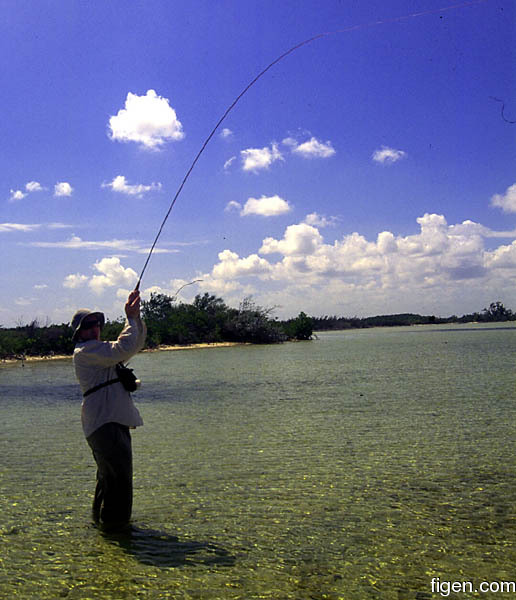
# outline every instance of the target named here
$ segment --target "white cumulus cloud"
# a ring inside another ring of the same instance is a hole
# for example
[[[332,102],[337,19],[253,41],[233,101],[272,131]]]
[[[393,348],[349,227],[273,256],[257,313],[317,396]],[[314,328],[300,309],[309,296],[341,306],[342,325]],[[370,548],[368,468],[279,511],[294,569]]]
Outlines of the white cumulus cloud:
[[[265,239],[259,251],[262,254],[280,253],[286,256],[302,255],[313,254],[322,242],[322,237],[316,228],[305,223],[288,226],[285,232],[283,240],[276,240],[271,237]]]
[[[74,274],[70,274],[66,276],[63,282],[63,287],[71,289],[76,289],[86,284],[88,277],[81,274],[78,273]]]
[[[336,224],[339,219],[336,216],[326,217],[324,215],[320,215],[316,212],[307,215],[303,223],[317,227],[323,227],[332,226]]]
[[[495,207],[500,207],[505,212],[512,213],[516,212],[516,183],[507,188],[505,194],[496,194],[492,196],[491,201],[491,205]]]
[[[321,142],[314,137],[310,138],[312,139],[298,145],[293,145],[290,137],[283,141],[288,145],[292,145],[292,153],[298,154],[306,158],[327,158],[334,155],[336,152],[330,141],[325,142]]]
[[[373,161],[377,162],[381,164],[392,164],[401,160],[406,157],[406,152],[399,150],[394,149],[386,146],[382,146],[381,149],[375,151],[372,156]]]
[[[110,257],[101,259],[94,264],[94,267],[100,274],[92,276],[88,283],[89,287],[97,294],[101,294],[106,288],[115,286],[120,287],[127,287],[129,288],[135,284],[137,280],[137,273],[131,268],[124,268],[121,263],[119,257]]]
[[[506,271],[513,270],[516,268],[516,241],[514,241],[509,245],[502,245],[494,250],[487,253],[487,262],[488,266]]]
[[[40,183],[36,181],[31,181],[27,183],[25,187],[28,192],[32,192],[43,191],[44,189]]]
[[[240,152],[244,171],[258,172],[260,170],[267,169],[273,162],[284,159],[279,149],[277,144],[273,143],[270,147],[256,148],[250,148]]]
[[[59,197],[68,197],[72,195],[73,191],[73,189],[69,182],[59,182],[55,184],[54,189],[54,196]]]
[[[282,143],[292,148],[293,149],[297,147],[298,145],[298,143],[296,139],[292,137],[287,137],[282,140]]]
[[[425,314],[451,315],[458,309],[467,312],[479,310],[495,298],[499,298],[506,303],[516,296],[516,232],[493,232],[479,223],[469,220],[449,225],[444,215],[427,213],[417,219],[414,233],[403,236],[391,231],[381,231],[371,239],[356,231],[336,238],[325,240],[318,228],[319,216],[286,227],[282,236],[265,238],[256,250],[242,256],[231,247],[221,252],[211,270],[199,275],[203,280],[201,288],[211,293],[217,293],[234,304],[250,293],[263,306],[279,306],[284,316],[291,316],[302,310],[314,315],[329,314],[368,315],[415,311]],[[513,237],[510,243],[491,249],[486,249],[485,238]]]
[[[110,117],[109,121],[110,135],[111,139],[126,142],[135,142],[147,149],[156,150],[162,147],[164,143],[170,140],[177,141],[184,138],[182,123],[178,120],[175,110],[171,107],[168,99],[157,95],[151,88],[143,97],[129,92],[126,99],[124,108],[119,110],[117,115]]]
[[[41,191],[45,189],[39,182],[35,181],[30,181],[25,184],[25,192],[19,189],[15,190],[11,188],[10,193],[9,202],[15,202],[23,199],[30,193]]]
[[[256,215],[268,217],[273,216],[277,216],[291,212],[291,207],[288,202],[277,195],[268,197],[264,196],[258,199],[252,197],[247,200],[240,214],[243,216]]]
[[[63,286],[70,289],[78,288],[87,284],[95,294],[99,295],[104,292],[106,288],[115,287],[132,289],[137,280],[137,273],[131,268],[125,268],[121,263],[119,257],[106,257],[96,262],[92,267],[97,273],[90,277],[83,274],[77,273],[66,276],[63,282]]]
[[[102,184],[102,188],[109,188],[115,192],[142,197],[147,192],[161,189],[161,183],[153,183],[149,185],[139,184],[130,184],[129,185],[124,175],[118,175],[109,183]]]
[[[214,266],[211,275],[216,279],[230,279],[248,276],[259,276],[268,273],[271,269],[270,263],[256,254],[253,254],[244,258],[240,258],[237,253],[227,250],[223,250],[218,256],[220,262]]]
[[[13,202],[21,200],[27,196],[28,195],[20,190],[15,190],[11,189],[10,192],[9,202]]]

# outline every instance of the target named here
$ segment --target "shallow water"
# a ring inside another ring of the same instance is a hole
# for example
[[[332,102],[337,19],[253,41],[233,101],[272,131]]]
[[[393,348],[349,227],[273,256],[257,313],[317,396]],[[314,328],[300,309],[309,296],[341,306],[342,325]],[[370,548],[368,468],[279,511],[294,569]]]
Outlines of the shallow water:
[[[0,598],[76,599],[101,598],[255,599],[431,599],[431,581],[512,581],[514,576],[516,530],[515,383],[516,335],[515,328],[471,326],[417,327],[323,333],[313,342],[140,354],[131,363],[145,384],[135,396],[146,425],[133,433],[135,470],[134,529],[129,535],[108,537],[99,533],[89,521],[95,474],[94,463],[80,427],[80,397],[69,360],[0,367],[1,464],[0,471]]]

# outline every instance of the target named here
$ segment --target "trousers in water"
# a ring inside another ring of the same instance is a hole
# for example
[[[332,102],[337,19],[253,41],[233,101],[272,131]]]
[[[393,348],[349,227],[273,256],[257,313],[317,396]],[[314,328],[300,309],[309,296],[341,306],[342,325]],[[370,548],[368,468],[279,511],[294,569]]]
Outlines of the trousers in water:
[[[128,427],[115,423],[106,423],[87,438],[97,465],[97,481],[93,505],[93,519],[107,528],[114,528],[126,525],[129,521],[131,516],[133,496],[133,478],[131,437]]]

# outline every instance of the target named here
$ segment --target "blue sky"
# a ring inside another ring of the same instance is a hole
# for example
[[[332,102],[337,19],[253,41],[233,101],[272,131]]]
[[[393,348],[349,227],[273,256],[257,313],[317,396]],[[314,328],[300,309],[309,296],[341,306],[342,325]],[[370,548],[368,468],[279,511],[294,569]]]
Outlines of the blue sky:
[[[310,314],[365,315],[405,312],[446,315],[477,311],[497,299],[516,310],[516,199],[515,140],[516,100],[515,70],[516,12],[512,0],[466,3],[431,0],[375,0],[356,2],[331,0],[163,1],[97,1],[3,0],[0,41],[3,117],[0,121],[2,178],[0,244],[3,260],[0,324],[8,326],[37,318],[43,323],[68,321],[78,306],[100,309],[113,319],[122,314],[123,299],[135,284],[157,230],[183,177],[202,144],[228,106],[257,73],[289,48],[320,33],[336,31],[293,52],[268,72],[243,96],[205,149],[172,212],[140,286],[145,298],[153,291],[174,294],[185,282],[203,280],[183,289],[179,298],[189,302],[196,293],[212,292],[234,307],[248,295],[283,319],[302,310]]]

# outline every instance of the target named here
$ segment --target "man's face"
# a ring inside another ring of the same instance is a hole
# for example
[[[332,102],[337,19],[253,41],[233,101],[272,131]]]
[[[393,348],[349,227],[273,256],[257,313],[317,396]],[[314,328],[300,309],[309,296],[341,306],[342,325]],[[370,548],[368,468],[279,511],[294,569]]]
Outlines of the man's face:
[[[93,316],[89,316],[84,319],[81,325],[79,333],[79,339],[82,341],[96,340],[100,340],[100,322],[98,318]]]

